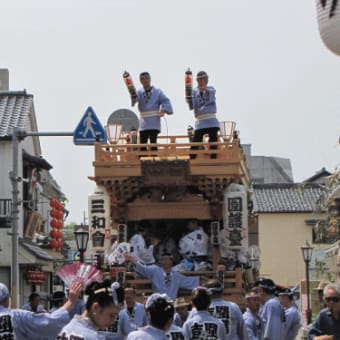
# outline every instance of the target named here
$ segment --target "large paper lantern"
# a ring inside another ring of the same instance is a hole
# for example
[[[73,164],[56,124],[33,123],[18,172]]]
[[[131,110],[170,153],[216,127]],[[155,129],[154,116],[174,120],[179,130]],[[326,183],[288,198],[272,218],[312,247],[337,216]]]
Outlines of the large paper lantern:
[[[316,0],[318,21],[319,29],[322,40],[328,49],[334,53],[340,56],[340,3],[338,3],[338,0]]]

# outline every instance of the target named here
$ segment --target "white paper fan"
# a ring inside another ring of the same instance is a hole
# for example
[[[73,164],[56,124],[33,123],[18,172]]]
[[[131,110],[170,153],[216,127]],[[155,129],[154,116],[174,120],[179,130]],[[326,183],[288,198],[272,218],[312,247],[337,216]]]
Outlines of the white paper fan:
[[[103,281],[104,277],[103,273],[94,266],[90,264],[76,262],[69,264],[65,265],[56,272],[59,277],[66,285],[70,286],[74,282],[81,282],[85,286],[94,281],[99,282]]]

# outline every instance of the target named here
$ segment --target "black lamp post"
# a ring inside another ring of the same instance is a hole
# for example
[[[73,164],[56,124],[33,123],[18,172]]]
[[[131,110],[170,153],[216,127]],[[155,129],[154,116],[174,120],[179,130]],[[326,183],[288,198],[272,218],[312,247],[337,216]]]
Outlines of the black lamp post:
[[[307,324],[311,323],[312,312],[310,306],[310,288],[309,269],[309,265],[312,257],[313,251],[313,246],[312,248],[306,240],[306,245],[302,246],[301,248],[303,256],[303,259],[305,263],[306,271],[306,278],[307,298]]]
[[[75,237],[78,251],[80,252],[80,262],[83,263],[84,261],[84,252],[86,251],[89,238],[89,233],[87,228],[84,228],[83,226],[74,231],[74,233]]]

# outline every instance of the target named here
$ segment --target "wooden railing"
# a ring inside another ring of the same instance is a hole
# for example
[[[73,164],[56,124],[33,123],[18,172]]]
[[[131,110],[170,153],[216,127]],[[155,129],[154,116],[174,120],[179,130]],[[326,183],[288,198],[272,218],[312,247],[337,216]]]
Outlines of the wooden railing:
[[[238,139],[224,140],[221,137],[220,141],[209,143],[206,139],[201,143],[197,143],[189,142],[187,136],[158,136],[158,144],[125,144],[123,139],[119,140],[117,144],[103,144],[97,143],[95,150],[95,162],[109,162],[116,163],[137,162],[144,159],[144,157],[175,158],[185,158],[189,159],[191,154],[196,158],[191,161],[198,161],[206,159],[210,159],[212,154],[216,154],[218,159],[232,159],[239,158],[242,154]],[[212,145],[216,147],[216,149],[211,149]]]

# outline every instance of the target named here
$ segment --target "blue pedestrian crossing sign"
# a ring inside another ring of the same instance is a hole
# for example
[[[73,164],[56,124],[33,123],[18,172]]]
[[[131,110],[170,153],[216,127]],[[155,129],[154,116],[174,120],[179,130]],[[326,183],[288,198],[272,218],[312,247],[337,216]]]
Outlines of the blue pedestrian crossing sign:
[[[93,107],[88,107],[82,118],[79,123],[74,132],[73,136],[73,140],[75,145],[93,145],[97,141],[102,143],[106,143],[106,138],[105,131],[97,116],[92,108]]]

